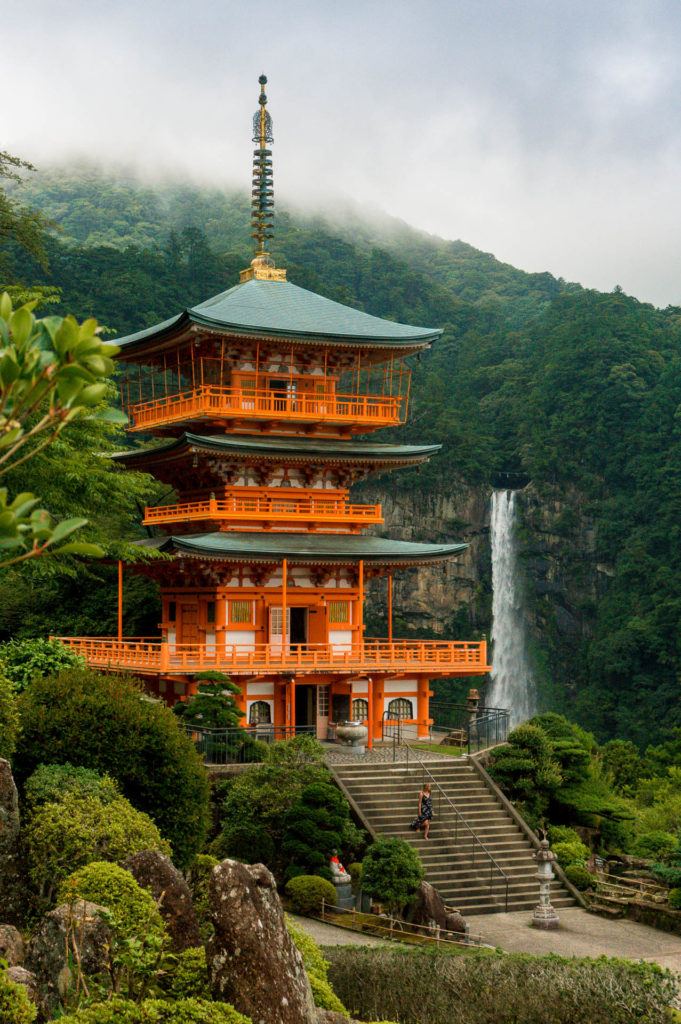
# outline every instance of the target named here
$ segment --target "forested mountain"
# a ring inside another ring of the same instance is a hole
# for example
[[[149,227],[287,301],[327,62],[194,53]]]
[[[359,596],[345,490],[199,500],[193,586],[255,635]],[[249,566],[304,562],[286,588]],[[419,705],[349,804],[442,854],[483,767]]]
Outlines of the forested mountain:
[[[398,433],[403,440],[444,442],[443,453],[419,474],[400,473],[378,484],[417,510],[429,499],[472,491],[483,494],[505,479],[526,485],[524,547],[528,572],[528,611],[533,623],[539,677],[544,701],[571,713],[602,736],[627,735],[642,743],[658,738],[661,729],[681,725],[681,545],[681,309],[658,310],[618,291],[607,295],[568,284],[547,274],[525,274],[463,243],[432,238],[401,223],[352,211],[330,218],[306,216],[278,211],[275,256],[295,283],[381,316],[445,328],[444,338],[415,367],[410,423]],[[118,334],[140,329],[234,284],[249,258],[247,196],[178,184],[153,186],[88,170],[65,169],[34,177],[16,194],[57,224],[48,244],[49,272],[18,252],[12,253],[11,279],[27,285],[48,284],[61,288],[61,311],[94,316]],[[61,628],[86,628],[76,597],[50,582],[45,591]],[[482,558],[469,626],[489,629],[489,568]],[[35,629],[35,619],[21,613],[20,582],[13,590],[12,630]],[[471,526],[460,513],[439,525],[441,537],[455,536]],[[92,582],[87,606],[110,601],[102,570],[100,583]],[[139,612],[139,633],[154,628]],[[125,515],[132,529],[134,509],[129,501]],[[32,607],[42,598],[31,583]],[[462,623],[458,610],[452,606],[449,619]]]

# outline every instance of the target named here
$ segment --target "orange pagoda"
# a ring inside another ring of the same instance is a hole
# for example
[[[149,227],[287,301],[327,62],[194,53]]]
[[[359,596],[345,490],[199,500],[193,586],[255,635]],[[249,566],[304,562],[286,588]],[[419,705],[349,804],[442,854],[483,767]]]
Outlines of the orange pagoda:
[[[370,439],[376,430],[406,422],[410,372],[405,359],[430,347],[442,331],[386,321],[327,299],[288,282],[267,251],[273,234],[272,128],[262,76],[259,109],[254,118],[252,225],[257,252],[238,285],[153,327],[118,340],[125,372],[122,390],[130,431],[159,441],[113,456],[123,466],[151,473],[175,491],[173,503],[145,509],[144,523],[158,534],[138,543],[168,554],[147,568],[159,581],[163,603],[159,638],[123,638],[119,601],[119,635],[115,638],[62,638],[94,667],[140,674],[152,692],[172,704],[197,691],[197,674],[220,670],[240,686],[244,723],[287,735],[304,728],[326,739],[334,722],[359,719],[369,726],[369,744],[381,736],[384,719],[399,719],[417,735],[428,734],[431,678],[482,675],[489,671],[485,642],[399,640],[392,635],[392,582],[394,572],[451,559],[466,545],[395,542],[367,531],[384,523],[380,505],[352,502],[349,488],[370,473],[425,463],[441,447],[382,444]],[[364,608],[366,582],[379,576],[387,580],[388,637],[376,640],[365,637]]]

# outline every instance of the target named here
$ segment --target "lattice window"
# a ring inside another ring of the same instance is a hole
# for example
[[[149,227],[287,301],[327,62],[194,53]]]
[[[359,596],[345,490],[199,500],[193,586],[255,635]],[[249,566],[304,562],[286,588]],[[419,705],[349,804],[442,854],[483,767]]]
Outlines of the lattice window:
[[[355,721],[363,721],[368,720],[369,714],[369,704],[367,699],[363,698],[355,698],[352,702],[352,719]]]
[[[330,600],[328,603],[328,616],[330,624],[348,624],[351,620],[351,605],[349,601],[337,600]]]
[[[413,705],[411,700],[404,698],[395,698],[390,701],[388,707],[388,713],[391,718],[401,720],[413,718]]]
[[[329,686],[319,686],[317,689],[317,712],[319,717],[329,717]]]
[[[233,624],[253,624],[254,601],[250,600],[232,600],[230,603],[230,619]]]
[[[249,724],[256,725],[271,724],[271,709],[270,704],[266,701],[255,701],[250,705],[249,712]]]

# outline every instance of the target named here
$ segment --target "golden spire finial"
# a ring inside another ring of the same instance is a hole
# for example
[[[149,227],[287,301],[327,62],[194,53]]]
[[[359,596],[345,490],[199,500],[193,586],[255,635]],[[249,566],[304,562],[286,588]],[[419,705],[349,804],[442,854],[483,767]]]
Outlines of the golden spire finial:
[[[239,281],[244,282],[252,279],[275,280],[282,281],[286,279],[286,270],[276,269],[274,262],[267,250],[269,239],[273,238],[274,197],[273,184],[272,154],[267,145],[273,143],[272,120],[267,108],[267,97],[265,91],[267,79],[264,74],[259,77],[260,88],[259,108],[253,118],[253,141],[258,145],[254,151],[251,210],[252,235],[256,243],[255,255],[250,268],[241,272]]]

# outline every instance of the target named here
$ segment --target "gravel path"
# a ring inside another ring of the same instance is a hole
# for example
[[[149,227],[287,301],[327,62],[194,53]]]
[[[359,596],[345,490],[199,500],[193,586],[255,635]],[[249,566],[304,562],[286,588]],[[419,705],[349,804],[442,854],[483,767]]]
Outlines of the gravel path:
[[[588,912],[580,908],[575,907],[559,910],[560,928],[554,931],[541,931],[530,926],[531,912],[523,911],[469,917],[471,932],[481,935],[485,942],[511,952],[525,952],[535,954],[553,953],[568,957],[597,957],[602,955],[655,962],[677,973],[681,972],[681,937],[670,934],[633,921],[608,919]]]

